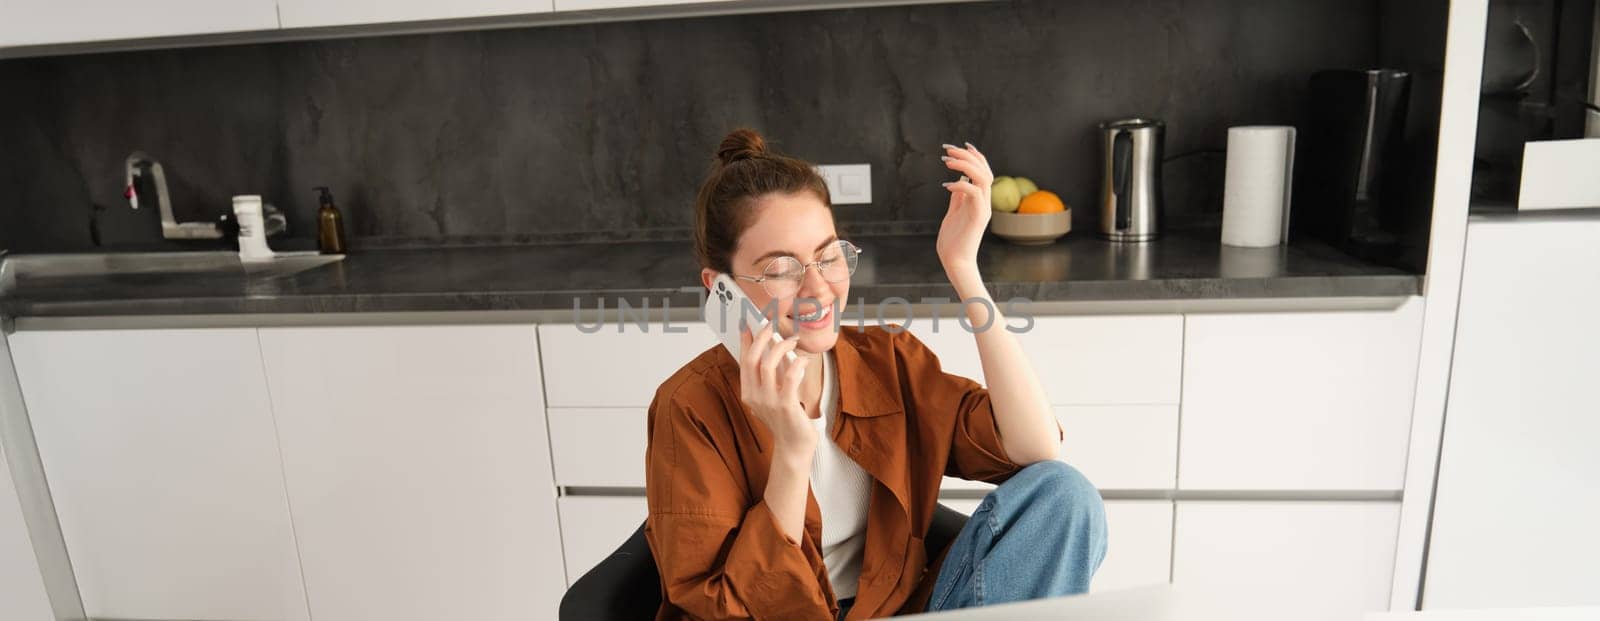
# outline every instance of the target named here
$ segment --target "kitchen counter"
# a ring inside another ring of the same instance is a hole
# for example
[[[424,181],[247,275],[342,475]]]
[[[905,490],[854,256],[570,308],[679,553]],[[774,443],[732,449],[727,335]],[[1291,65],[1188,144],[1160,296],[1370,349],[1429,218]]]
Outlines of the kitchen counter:
[[[592,309],[603,300],[609,310],[622,298],[637,309],[647,301],[656,310],[667,300],[673,308],[698,308],[698,270],[687,241],[641,242],[354,251],[343,260],[286,276],[251,275],[241,272],[201,274],[111,274],[70,277],[43,277],[19,271],[14,287],[0,297],[0,314],[10,317],[531,310],[571,312],[575,305]],[[1162,241],[1140,245],[1115,245],[1078,232],[1045,247],[1022,247],[989,237],[980,253],[980,268],[996,301],[1022,297],[1037,302],[1291,298],[1396,297],[1420,294],[1422,276],[1358,260],[1314,241],[1263,249],[1222,247],[1214,231],[1169,233]],[[935,255],[933,235],[854,237],[864,251],[851,285],[849,302],[875,304],[898,297],[912,303],[955,296]]]

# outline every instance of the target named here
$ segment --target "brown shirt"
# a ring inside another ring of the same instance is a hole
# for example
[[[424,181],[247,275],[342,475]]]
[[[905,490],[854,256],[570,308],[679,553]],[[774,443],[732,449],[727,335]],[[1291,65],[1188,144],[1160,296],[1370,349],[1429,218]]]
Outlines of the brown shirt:
[[[649,512],[645,532],[660,573],[663,601],[657,621],[689,619],[833,620],[839,609],[821,555],[821,518],[814,495],[809,492],[801,542],[784,535],[763,499],[773,444],[769,431],[742,405],[736,360],[719,344],[702,353],[663,383],[650,406],[646,471]],[[972,380],[942,372],[937,357],[909,332],[842,326],[835,348],[840,394],[840,413],[824,441],[833,441],[874,479],[869,501],[866,539],[857,598],[847,618],[860,619],[920,611],[927,601],[944,549],[930,562],[924,544],[943,475],[1000,484],[1021,467],[1006,457],[987,390]]]

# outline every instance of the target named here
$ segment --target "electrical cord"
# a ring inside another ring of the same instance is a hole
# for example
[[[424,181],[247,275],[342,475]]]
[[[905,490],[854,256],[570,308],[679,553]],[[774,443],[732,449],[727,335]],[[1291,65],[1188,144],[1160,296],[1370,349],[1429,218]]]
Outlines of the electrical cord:
[[[1202,148],[1183,152],[1163,158],[1162,163],[1166,163],[1198,155],[1217,154],[1222,154],[1226,152],[1224,149],[1214,148]]]

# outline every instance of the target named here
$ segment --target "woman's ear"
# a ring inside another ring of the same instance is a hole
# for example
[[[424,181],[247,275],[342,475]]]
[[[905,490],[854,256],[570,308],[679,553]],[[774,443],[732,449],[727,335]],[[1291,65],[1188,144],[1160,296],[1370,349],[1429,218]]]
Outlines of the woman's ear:
[[[711,288],[712,282],[717,274],[717,272],[709,268],[703,268],[701,273],[702,283],[705,288],[709,291]]]

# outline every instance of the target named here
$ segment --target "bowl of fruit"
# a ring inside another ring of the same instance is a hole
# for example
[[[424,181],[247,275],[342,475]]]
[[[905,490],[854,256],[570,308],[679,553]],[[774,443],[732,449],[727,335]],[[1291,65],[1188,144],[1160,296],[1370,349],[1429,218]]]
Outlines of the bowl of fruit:
[[[1032,181],[1024,177],[999,176],[995,179],[991,187],[992,213],[989,229],[998,236],[1018,245],[1047,245],[1069,232],[1071,225],[1071,211],[1055,193],[1039,189]]]

